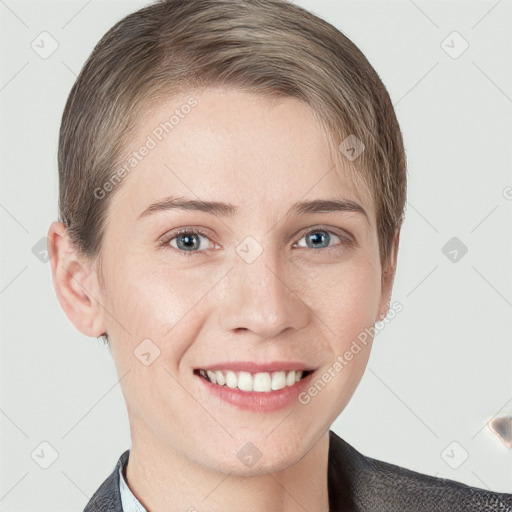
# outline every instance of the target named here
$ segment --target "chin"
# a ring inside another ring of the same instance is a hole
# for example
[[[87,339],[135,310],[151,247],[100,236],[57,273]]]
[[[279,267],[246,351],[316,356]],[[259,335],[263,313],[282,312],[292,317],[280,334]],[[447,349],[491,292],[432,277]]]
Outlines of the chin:
[[[251,465],[247,465],[241,462],[237,459],[224,460],[214,468],[217,471],[235,476],[254,476],[280,472],[294,465],[299,460],[296,455],[290,455],[283,458],[278,458],[270,456],[262,457]]]
[[[243,441],[232,440],[224,445],[215,453],[211,454],[212,459],[217,457],[217,463],[213,464],[214,469],[223,473],[241,476],[252,476],[278,472],[284,470],[297,463],[307,451],[307,446],[302,454],[302,446],[304,439],[299,436],[293,437],[274,434],[270,436],[261,431],[258,436],[246,436]]]

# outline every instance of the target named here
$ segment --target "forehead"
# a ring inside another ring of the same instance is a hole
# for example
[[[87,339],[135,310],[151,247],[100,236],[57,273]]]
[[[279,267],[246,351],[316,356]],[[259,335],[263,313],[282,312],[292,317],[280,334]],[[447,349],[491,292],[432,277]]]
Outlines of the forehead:
[[[233,89],[212,88],[201,91],[190,91],[151,105],[137,127],[136,136],[130,141],[124,158],[117,167],[124,167],[126,171],[116,190],[110,207],[114,210],[129,207],[137,215],[155,201],[171,195],[203,200],[228,202],[238,206],[237,214],[244,211],[281,213],[296,202],[319,198],[342,199],[363,205],[373,223],[373,207],[366,192],[353,178],[354,171],[343,157],[334,153],[325,131],[306,104],[293,98],[270,98]]]

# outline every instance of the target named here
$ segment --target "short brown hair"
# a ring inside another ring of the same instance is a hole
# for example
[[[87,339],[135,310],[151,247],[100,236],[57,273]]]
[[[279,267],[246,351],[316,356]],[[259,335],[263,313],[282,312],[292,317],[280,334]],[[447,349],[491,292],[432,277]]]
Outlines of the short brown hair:
[[[406,160],[401,131],[388,93],[378,75],[361,51],[342,33],[330,24],[307,11],[285,0],[160,0],[127,16],[111,28],[98,43],[82,69],[71,91],[64,110],[60,132],[58,160],[60,193],[59,198],[60,219],[66,226],[74,243],[82,253],[92,257],[99,255],[109,198],[98,199],[94,191],[108,181],[135,131],[137,120],[150,102],[167,98],[174,93],[198,87],[227,86],[272,97],[294,97],[306,103],[325,128],[334,149],[350,136],[364,144],[364,152],[356,159],[345,159],[345,164],[354,169],[353,176],[375,202],[381,263],[388,262],[395,229],[401,226],[406,198]]]

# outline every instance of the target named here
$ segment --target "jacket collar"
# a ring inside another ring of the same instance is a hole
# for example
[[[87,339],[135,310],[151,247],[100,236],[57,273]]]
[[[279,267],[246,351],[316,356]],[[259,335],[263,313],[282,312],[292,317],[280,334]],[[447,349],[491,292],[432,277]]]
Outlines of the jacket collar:
[[[112,512],[123,512],[120,491],[119,470],[126,466],[129,456],[129,450],[126,450],[120,457],[113,471],[94,494],[86,506],[83,512],[103,512],[107,511]]]

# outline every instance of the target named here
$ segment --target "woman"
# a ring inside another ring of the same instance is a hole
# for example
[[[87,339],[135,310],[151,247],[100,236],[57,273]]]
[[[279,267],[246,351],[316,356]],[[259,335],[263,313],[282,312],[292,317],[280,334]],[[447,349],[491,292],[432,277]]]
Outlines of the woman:
[[[326,22],[288,2],[272,0],[168,0],[152,4],[121,20],[98,43],[71,91],[62,120],[59,148],[60,218],[49,230],[52,271],[57,297],[70,320],[85,336],[103,336],[110,345],[127,407],[132,444],[85,508],[86,512],[99,510],[348,511],[510,510],[509,496],[422,474],[364,456],[328,429],[350,400],[361,378],[370,354],[373,335],[361,337],[393,309],[390,303],[406,194],[406,160],[400,129],[387,91],[368,61],[349,39]]]

